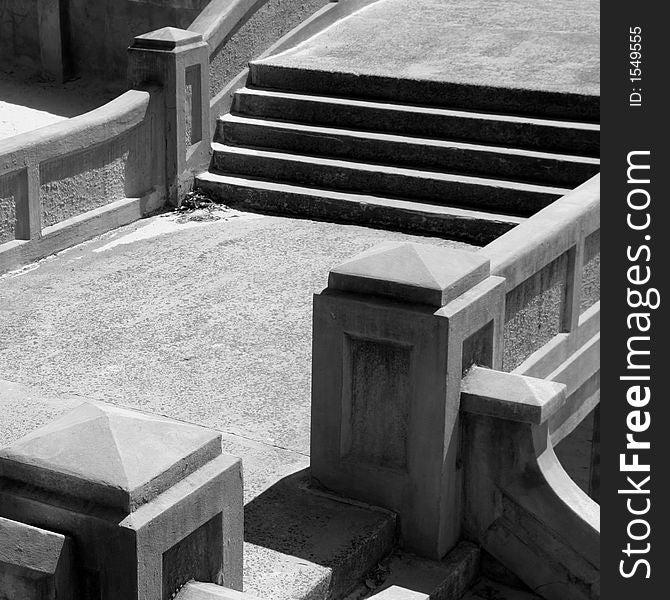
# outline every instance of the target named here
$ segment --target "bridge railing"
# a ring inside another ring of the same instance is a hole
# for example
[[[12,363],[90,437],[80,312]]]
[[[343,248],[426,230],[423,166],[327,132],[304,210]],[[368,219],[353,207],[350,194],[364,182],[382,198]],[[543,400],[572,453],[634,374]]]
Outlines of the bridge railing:
[[[132,221],[161,206],[165,187],[164,173],[161,167],[162,145],[162,112],[159,90],[149,88],[145,90],[131,90],[99,108],[82,115],[17,136],[0,141],[0,273],[57,251],[115,227]]]
[[[412,243],[384,243],[330,270],[328,288],[314,297],[311,456],[313,482],[340,494],[390,509],[400,514],[401,544],[413,552],[439,559],[463,536],[477,541],[534,588],[547,588],[540,594],[547,598],[598,598],[599,506],[568,477],[553,449],[599,401],[599,306],[598,293],[599,180],[597,176],[477,252]],[[543,547],[556,549],[556,560],[539,551]],[[534,555],[547,557],[546,566],[530,559]]]
[[[506,278],[505,323],[501,340],[502,370],[563,383],[567,386],[567,403],[550,420],[551,439],[554,447],[562,440],[598,405],[599,397],[600,303],[599,299],[600,243],[600,180],[599,174],[482,249],[481,253],[491,258],[491,272]],[[597,468],[594,464],[592,475],[597,480]]]

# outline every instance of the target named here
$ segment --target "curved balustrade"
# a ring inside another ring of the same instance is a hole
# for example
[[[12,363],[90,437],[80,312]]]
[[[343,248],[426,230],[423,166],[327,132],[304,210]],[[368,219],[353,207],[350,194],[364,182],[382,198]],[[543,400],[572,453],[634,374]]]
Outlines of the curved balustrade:
[[[0,141],[0,208],[6,209],[12,218],[5,219],[4,243],[0,244],[0,272],[6,271],[94,236],[111,228],[130,222],[159,207],[164,193],[164,181],[158,158],[161,154],[153,150],[160,133],[157,128],[161,107],[150,98],[155,91],[130,90],[101,107],[82,115],[17,136]]]

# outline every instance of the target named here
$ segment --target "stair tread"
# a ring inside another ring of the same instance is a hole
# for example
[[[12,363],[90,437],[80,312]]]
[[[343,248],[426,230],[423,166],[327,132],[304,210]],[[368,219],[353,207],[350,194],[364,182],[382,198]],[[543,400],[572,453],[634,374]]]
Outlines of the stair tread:
[[[506,146],[499,146],[476,143],[427,138],[423,137],[389,133],[372,132],[299,123],[288,121],[281,121],[228,113],[218,118],[219,122],[255,125],[325,136],[334,135],[350,137],[354,139],[377,140],[381,142],[389,142],[421,145],[447,149],[455,149],[502,154],[514,156],[571,162],[594,165],[599,165],[600,161],[596,158],[567,154],[524,149]]]
[[[598,123],[564,120],[490,112],[473,111],[462,109],[396,103],[388,101],[382,102],[374,100],[369,100],[301,93],[280,90],[244,87],[236,91],[237,94],[250,94],[270,97],[322,102],[347,106],[357,106],[381,109],[390,109],[411,113],[421,113],[432,115],[476,118],[484,120],[509,122],[578,129],[589,131],[601,131]]]
[[[456,216],[464,218],[495,220],[514,224],[518,224],[526,220],[525,218],[493,212],[474,210],[393,198],[303,186],[284,182],[279,182],[227,174],[222,174],[208,171],[197,175],[196,181],[202,181],[228,184],[251,188],[255,188],[295,194],[312,195],[338,200],[372,204],[427,213],[427,214]]]
[[[220,153],[253,156],[289,162],[296,162],[334,168],[343,168],[365,172],[382,173],[424,179],[431,179],[440,181],[492,187],[528,192],[561,196],[572,190],[564,188],[497,179],[408,168],[402,167],[355,162],[346,160],[302,155],[300,154],[252,148],[246,148],[226,145],[213,141],[212,146],[214,153]]]

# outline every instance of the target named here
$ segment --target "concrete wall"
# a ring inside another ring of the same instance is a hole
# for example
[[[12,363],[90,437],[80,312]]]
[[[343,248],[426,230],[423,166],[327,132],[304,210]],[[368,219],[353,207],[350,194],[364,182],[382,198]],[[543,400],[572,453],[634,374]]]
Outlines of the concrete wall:
[[[127,62],[126,50],[133,40],[134,36],[166,26],[187,28],[207,4],[208,0],[53,0],[49,3],[60,11],[63,59],[67,64],[65,69],[72,75],[103,77],[108,80],[123,80],[126,74]],[[10,64],[20,65],[31,70],[41,70],[41,47],[44,43],[45,32],[39,29],[38,0],[0,0],[0,56]]]
[[[40,64],[40,49],[37,10],[37,0],[0,0],[0,55],[5,69],[14,65],[22,66],[31,69],[38,69]]]
[[[320,8],[327,4],[331,0],[268,0],[233,33],[215,48],[211,48],[210,65],[210,97],[213,97],[224,89],[225,85],[246,67],[248,62],[257,57],[279,39]]]
[[[186,29],[197,16],[207,3],[207,0],[97,0],[93,3],[89,0],[69,0],[69,18],[70,52],[72,68],[75,73],[121,79],[125,79],[127,66],[127,49],[132,43],[135,36],[167,26]]]

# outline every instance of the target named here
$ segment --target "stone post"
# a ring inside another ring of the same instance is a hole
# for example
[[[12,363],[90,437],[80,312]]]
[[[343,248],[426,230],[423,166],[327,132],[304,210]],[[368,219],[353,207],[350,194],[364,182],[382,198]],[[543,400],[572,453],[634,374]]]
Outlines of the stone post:
[[[459,454],[459,407],[462,372],[473,364],[498,367],[501,359],[499,345],[494,340],[502,340],[504,279],[489,275],[489,261],[478,253],[410,243],[384,243],[331,270],[328,288],[314,298],[311,457],[311,471],[314,482],[342,495],[387,508],[399,513],[402,547],[431,558],[442,558],[459,539],[461,519],[461,470]]]
[[[209,50],[200,33],[170,27],[166,27],[155,31],[135,37],[129,49],[128,81],[131,87],[140,88],[146,85],[162,85],[165,105],[165,159],[167,199],[170,204],[177,205],[183,196],[192,189],[194,172],[206,168],[210,155]]]
[[[85,403],[48,425],[35,431],[0,452],[0,516],[74,539],[76,573],[82,597],[100,600],[168,600],[190,579],[221,584],[234,589],[242,589],[243,504],[240,459],[222,454],[220,434],[208,429],[103,404]]]

